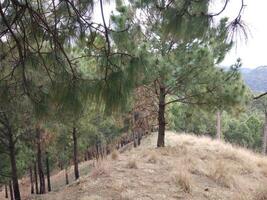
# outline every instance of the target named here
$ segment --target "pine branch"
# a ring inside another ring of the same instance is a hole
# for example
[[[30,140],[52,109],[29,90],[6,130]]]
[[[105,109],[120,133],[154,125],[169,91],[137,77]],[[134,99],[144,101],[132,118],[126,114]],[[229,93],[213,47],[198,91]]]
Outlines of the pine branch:
[[[262,97],[266,96],[267,94],[267,92],[263,93],[257,96],[253,97],[254,100],[259,99]]]

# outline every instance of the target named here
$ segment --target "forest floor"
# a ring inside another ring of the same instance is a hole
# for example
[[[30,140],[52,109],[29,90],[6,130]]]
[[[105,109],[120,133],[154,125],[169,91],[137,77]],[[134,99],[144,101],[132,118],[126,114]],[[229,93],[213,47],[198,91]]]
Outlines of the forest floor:
[[[137,148],[127,150],[122,153],[114,152],[104,161],[97,163],[92,161],[81,163],[80,168],[82,176],[78,181],[73,181],[73,174],[71,182],[68,186],[64,186],[64,180],[65,176],[64,172],[59,172],[52,177],[53,192],[40,196],[41,195],[26,197],[25,195],[23,199],[40,200],[173,200],[177,199],[186,200],[267,200],[267,158],[247,150],[205,137],[200,137],[183,134],[176,134],[172,132],[166,132],[166,148],[155,148],[156,140],[156,134],[152,134],[143,140],[141,146]],[[21,189],[24,194],[29,193],[29,187],[26,180],[21,180]],[[2,191],[0,198],[4,199]]]

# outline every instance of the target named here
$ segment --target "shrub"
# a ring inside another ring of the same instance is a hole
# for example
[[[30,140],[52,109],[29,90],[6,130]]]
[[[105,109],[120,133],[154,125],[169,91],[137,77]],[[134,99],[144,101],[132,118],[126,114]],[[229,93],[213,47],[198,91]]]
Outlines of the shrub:
[[[153,163],[153,164],[157,163],[157,159],[158,161],[157,156],[153,151],[149,156],[148,161],[149,163]]]
[[[95,165],[91,172],[91,177],[95,179],[96,179],[101,176],[108,176],[110,173],[109,166],[107,162],[102,162],[104,161],[95,163]]]
[[[131,169],[137,169],[137,167],[138,169],[137,164],[135,159],[130,160],[127,164],[127,167]]]
[[[113,150],[115,151],[112,151],[111,156],[112,160],[117,160],[119,156],[119,154],[117,150]]]

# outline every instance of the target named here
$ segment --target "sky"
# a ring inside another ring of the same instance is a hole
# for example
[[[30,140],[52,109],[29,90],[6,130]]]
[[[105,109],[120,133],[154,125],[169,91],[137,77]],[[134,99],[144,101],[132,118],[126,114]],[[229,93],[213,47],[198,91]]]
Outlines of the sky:
[[[223,66],[229,66],[235,63],[238,58],[241,58],[243,64],[242,67],[245,68],[255,68],[260,66],[267,65],[267,9],[267,0],[243,0],[246,6],[243,13],[242,18],[248,28],[248,32],[249,36],[247,42],[245,39],[237,41],[230,52],[226,55],[225,60],[220,64]],[[242,0],[230,0],[226,10],[219,17],[228,17],[230,20],[236,17],[236,16],[239,11]],[[105,15],[106,21],[108,21],[110,12],[115,8],[115,3],[111,1],[104,5]],[[215,12],[221,10],[224,0],[213,0],[213,3],[211,7],[211,12]],[[97,21],[101,22],[102,20],[100,10],[96,8],[97,12],[94,14]],[[96,6],[101,6],[97,4]],[[219,20],[219,18],[216,19]]]
[[[237,58],[241,58],[243,65],[242,67],[247,68],[255,68],[263,65],[267,65],[267,22],[266,24],[267,16],[267,0],[244,0],[246,6],[243,15],[243,19],[248,27],[249,33],[249,37],[247,43],[245,40],[236,42],[237,43],[233,48],[227,55],[225,59],[221,65],[223,66],[227,66],[231,65],[235,62]],[[230,0],[230,3],[225,11],[222,15],[232,18],[235,16],[239,9],[241,0]],[[218,9],[222,6],[216,5],[216,9]]]

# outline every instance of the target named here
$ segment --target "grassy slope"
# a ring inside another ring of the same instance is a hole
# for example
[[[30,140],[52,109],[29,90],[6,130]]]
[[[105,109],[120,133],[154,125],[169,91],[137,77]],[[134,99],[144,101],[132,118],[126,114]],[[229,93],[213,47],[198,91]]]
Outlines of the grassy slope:
[[[213,200],[227,199],[232,200],[267,200],[267,193],[262,192],[267,182],[267,159],[259,155],[243,149],[234,147],[228,144],[203,137],[197,137],[189,135],[179,135],[171,132],[167,132],[167,147],[162,149],[155,149],[156,139],[156,134],[152,135],[142,141],[142,145],[138,148],[117,155],[113,154],[113,160],[110,156],[106,161],[99,163],[91,170],[90,174],[84,175],[78,182],[73,182],[70,186],[64,187],[57,191],[40,197],[32,197],[32,199],[54,200],[58,199],[71,200],[131,200],[164,200],[185,199],[200,200],[204,199]],[[89,163],[85,163],[82,168],[87,168]],[[57,179],[61,176],[59,173]]]

